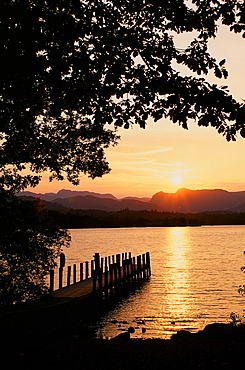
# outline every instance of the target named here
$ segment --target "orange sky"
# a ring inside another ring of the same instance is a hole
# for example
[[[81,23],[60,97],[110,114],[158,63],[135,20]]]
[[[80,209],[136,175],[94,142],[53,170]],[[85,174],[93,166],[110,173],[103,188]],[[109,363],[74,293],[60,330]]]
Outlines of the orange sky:
[[[83,175],[79,186],[73,186],[66,181],[48,183],[48,175],[44,176],[40,185],[34,189],[27,189],[36,192],[56,192],[62,188],[74,190],[84,190],[103,193],[111,193],[119,198],[126,196],[150,197],[157,191],[174,192],[180,187],[185,187],[191,189],[212,188],[221,188],[231,191],[245,190],[244,160],[245,156],[245,139],[240,138],[235,142],[228,142],[212,128],[198,128],[194,122],[190,122],[188,131],[166,120],[162,120],[155,124],[150,120],[145,130],[136,127],[128,130],[120,129],[121,140],[117,146],[107,150],[107,158],[112,169],[111,173],[99,179],[92,180]],[[228,85],[232,94],[237,100],[245,99],[244,83],[245,79],[245,40],[239,35],[231,34],[226,28],[222,28],[217,39],[210,41],[210,52],[219,60],[226,59],[226,66],[229,72],[228,80],[217,80],[212,75],[208,75],[208,80],[219,85]],[[191,39],[189,34],[188,36],[178,36],[178,46],[183,47]],[[173,185],[172,178],[177,175],[175,179],[183,182]],[[187,69],[181,68],[180,72],[184,73]]]

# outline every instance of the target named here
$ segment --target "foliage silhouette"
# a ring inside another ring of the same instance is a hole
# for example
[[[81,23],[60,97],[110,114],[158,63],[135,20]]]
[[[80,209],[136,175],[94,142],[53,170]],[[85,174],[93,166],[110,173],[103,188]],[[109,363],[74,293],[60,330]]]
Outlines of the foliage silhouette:
[[[0,189],[0,222],[1,226],[0,233],[0,306],[10,305],[22,302],[30,299],[34,299],[38,298],[48,290],[45,283],[45,278],[50,269],[55,266],[55,260],[59,255],[61,248],[69,245],[70,237],[65,230],[60,230],[50,218],[38,201],[33,202],[23,201],[9,192]]]
[[[204,1],[194,0],[187,2],[183,0],[162,1],[156,0],[111,0],[105,1],[65,0],[19,0],[13,1],[3,0],[1,4],[0,23],[1,42],[0,47],[1,58],[0,93],[1,98],[0,121],[0,156],[1,182],[5,187],[18,191],[30,185],[37,185],[41,177],[40,173],[49,169],[52,178],[62,180],[65,176],[74,184],[79,183],[79,173],[86,173],[93,178],[109,172],[109,166],[105,157],[104,149],[117,141],[116,127],[128,128],[135,123],[144,129],[148,117],[156,121],[162,118],[167,118],[187,129],[189,119],[194,119],[199,126],[213,126],[229,140],[235,140],[237,132],[245,136],[244,120],[245,106],[234,99],[229,93],[226,86],[219,86],[208,83],[201,75],[206,75],[211,69],[217,78],[227,77],[224,60],[218,62],[208,53],[208,39],[216,36],[219,24],[227,25],[231,31],[245,33],[245,3],[240,1]],[[182,50],[177,48],[174,41],[174,35],[194,31],[195,36],[187,47]],[[174,67],[173,62],[185,66],[192,72],[196,73],[197,77],[181,76]]]
[[[12,303],[39,296],[44,289],[44,277],[48,267],[53,264],[62,244],[69,241],[66,233],[55,228],[52,223],[46,223],[43,211],[17,199],[10,193],[6,193],[4,189],[18,192],[29,186],[35,186],[40,182],[42,172],[49,170],[51,179],[63,180],[65,176],[72,184],[78,184],[80,174],[84,173],[93,178],[108,173],[110,169],[104,151],[109,145],[115,145],[118,139],[117,128],[122,126],[126,129],[135,124],[145,129],[147,119],[151,118],[155,121],[167,118],[187,129],[189,119],[194,119],[199,126],[213,126],[229,140],[235,140],[238,131],[245,138],[244,118],[245,106],[231,96],[225,86],[218,87],[207,82],[201,75],[206,75],[211,69],[217,78],[226,78],[225,59],[218,62],[208,52],[208,40],[217,34],[219,24],[228,25],[233,32],[245,34],[245,3],[237,0],[216,1],[184,0],[161,1],[157,0],[99,0],[95,1],[79,0],[2,0],[0,16],[0,44],[1,62],[0,85],[0,159],[1,233],[0,244],[1,294],[4,302]],[[175,35],[193,31],[196,35],[184,51],[177,48],[174,41]],[[175,63],[186,66],[191,72],[196,72],[197,77],[181,76],[174,67]],[[146,224],[145,217],[139,217],[139,224]]]
[[[126,210],[116,211],[86,210],[75,210],[59,211],[49,210],[50,216],[62,227],[70,229],[77,228],[106,228],[129,227],[176,227],[210,225],[245,225],[245,213],[218,212],[186,213],[163,212],[157,211],[150,211],[146,210],[138,211]]]

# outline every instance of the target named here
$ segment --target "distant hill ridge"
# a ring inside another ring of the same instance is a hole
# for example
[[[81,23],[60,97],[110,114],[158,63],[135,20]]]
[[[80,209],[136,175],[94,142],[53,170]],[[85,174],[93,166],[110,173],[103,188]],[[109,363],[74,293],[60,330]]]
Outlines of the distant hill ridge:
[[[44,194],[31,192],[25,191],[18,193],[18,196],[28,196],[37,197],[46,201],[50,201],[51,202],[55,200],[56,198],[63,199],[79,196],[91,196],[89,195],[100,198],[118,199],[111,194],[103,194],[86,191],[74,191],[62,189],[56,193],[46,193]]]
[[[245,201],[245,191],[235,192],[229,192],[225,190],[219,189],[214,189],[192,190],[181,188],[176,193],[172,194],[161,192],[154,195],[151,200],[152,204],[157,204],[159,208],[164,208],[165,211],[181,212],[188,213],[188,212],[195,213],[206,211],[231,210],[241,206]]]
[[[43,199],[45,206],[49,209],[92,209],[108,211],[118,211],[123,209],[138,210],[153,210],[170,212],[189,213],[196,213],[210,211],[220,211],[245,212],[245,191],[234,192],[230,192],[220,189],[211,189],[193,190],[182,188],[174,193],[166,193],[161,191],[155,194],[150,198],[126,197],[122,199],[117,198],[111,194],[103,194],[86,191],[81,191],[61,190],[57,193],[52,193],[38,194],[31,192],[23,192],[16,194],[21,197],[38,198]]]

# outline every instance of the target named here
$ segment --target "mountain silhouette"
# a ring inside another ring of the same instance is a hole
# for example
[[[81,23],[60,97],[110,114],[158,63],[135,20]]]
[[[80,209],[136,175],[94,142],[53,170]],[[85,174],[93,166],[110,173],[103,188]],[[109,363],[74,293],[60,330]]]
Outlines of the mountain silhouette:
[[[120,199],[100,198],[91,195],[87,196],[82,196],[70,197],[65,199],[57,198],[53,201],[65,207],[76,209],[94,209],[108,211],[119,211],[127,208],[131,210],[151,210],[153,207],[151,203],[147,202],[143,202],[138,200],[132,199],[126,199],[118,200]]]
[[[86,191],[74,191],[63,189],[55,193],[46,193],[44,194],[25,191],[18,193],[18,196],[30,196],[35,198],[39,198],[50,202],[54,201],[56,198],[60,199],[64,199],[73,197],[82,196],[93,196],[98,198],[102,198],[113,199],[117,200],[118,199],[111,194],[103,194]]]
[[[229,192],[225,190],[220,189],[208,190],[191,190],[183,188],[177,191],[176,193],[172,194],[161,192],[158,193],[153,196],[150,202],[154,204],[157,204],[158,210],[167,211],[167,212],[194,213],[209,211],[227,210],[231,210],[232,208],[240,206],[243,203],[245,203],[245,191],[237,192]]]
[[[168,212],[191,213],[195,213],[211,211],[213,212],[218,211],[245,212],[245,191],[235,192],[230,192],[220,189],[204,190],[193,190],[182,188],[175,193],[171,193],[159,192],[155,194],[150,198],[126,197],[122,199],[118,199],[111,194],[106,194],[94,193],[86,191],[78,191],[62,190],[57,193],[52,193],[38,194],[30,192],[23,192],[18,194],[18,196],[29,198],[39,198],[43,200],[46,208],[51,209],[92,209],[108,211],[119,211],[123,209],[136,210],[154,210]]]

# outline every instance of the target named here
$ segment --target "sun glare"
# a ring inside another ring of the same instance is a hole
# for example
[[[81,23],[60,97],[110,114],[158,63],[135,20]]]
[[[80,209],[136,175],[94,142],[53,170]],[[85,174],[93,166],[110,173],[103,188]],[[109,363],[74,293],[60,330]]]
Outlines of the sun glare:
[[[172,178],[171,180],[173,185],[178,186],[182,184],[183,180],[181,176],[182,175],[176,174],[172,177]]]

